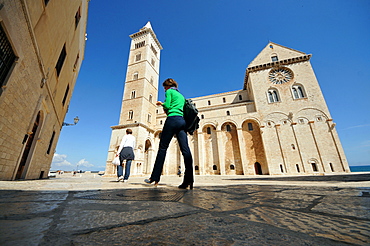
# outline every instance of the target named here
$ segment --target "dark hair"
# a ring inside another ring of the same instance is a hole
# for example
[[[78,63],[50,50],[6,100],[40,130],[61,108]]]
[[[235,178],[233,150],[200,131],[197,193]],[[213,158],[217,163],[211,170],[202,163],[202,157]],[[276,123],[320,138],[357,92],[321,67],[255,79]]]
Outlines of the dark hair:
[[[165,80],[162,85],[164,86],[168,86],[178,88],[178,85],[176,81],[171,78],[169,78]]]
[[[131,129],[127,129],[126,132],[128,134],[132,134],[132,130]]]

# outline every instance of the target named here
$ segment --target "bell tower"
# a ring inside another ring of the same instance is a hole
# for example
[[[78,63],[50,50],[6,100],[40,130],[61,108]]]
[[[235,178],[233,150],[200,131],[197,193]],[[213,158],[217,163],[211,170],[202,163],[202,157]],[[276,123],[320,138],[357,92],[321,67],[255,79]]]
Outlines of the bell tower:
[[[159,65],[160,65],[160,52],[162,48],[152,28],[149,21],[145,26],[138,31],[130,36],[131,42],[122,103],[119,121],[119,125],[111,127],[112,131],[106,167],[105,175],[115,174],[115,166],[111,164],[117,149],[127,128],[133,129],[133,134],[136,138],[135,159],[132,164],[131,169],[131,174],[140,174],[145,169],[144,165],[147,165],[144,152],[146,147],[153,135],[156,122],[156,104],[158,93]]]

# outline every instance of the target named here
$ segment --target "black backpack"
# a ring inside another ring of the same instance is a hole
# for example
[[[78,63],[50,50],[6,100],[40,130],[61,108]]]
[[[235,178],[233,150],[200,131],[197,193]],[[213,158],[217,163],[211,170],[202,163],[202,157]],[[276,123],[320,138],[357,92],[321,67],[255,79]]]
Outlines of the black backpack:
[[[185,131],[191,135],[193,135],[194,131],[198,129],[199,127],[199,122],[200,120],[198,116],[198,111],[191,99],[186,99],[185,102],[183,110],[184,114],[184,116],[183,116],[186,122],[186,127]]]

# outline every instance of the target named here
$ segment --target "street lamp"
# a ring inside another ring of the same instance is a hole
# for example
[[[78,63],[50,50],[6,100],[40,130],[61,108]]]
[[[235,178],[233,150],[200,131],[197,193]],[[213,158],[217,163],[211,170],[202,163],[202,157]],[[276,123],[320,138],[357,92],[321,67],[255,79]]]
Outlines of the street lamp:
[[[79,119],[77,115],[74,119],[74,124],[72,124],[64,122],[63,121],[62,126],[71,126],[76,125],[79,121]]]

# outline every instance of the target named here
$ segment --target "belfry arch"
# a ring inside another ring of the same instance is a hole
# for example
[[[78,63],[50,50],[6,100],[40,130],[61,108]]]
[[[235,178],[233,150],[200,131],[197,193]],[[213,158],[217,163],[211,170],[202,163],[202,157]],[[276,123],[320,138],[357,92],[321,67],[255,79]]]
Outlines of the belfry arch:
[[[242,164],[241,156],[240,152],[239,141],[237,132],[237,128],[235,124],[231,122],[226,122],[221,126],[222,138],[221,144],[222,144],[221,148],[224,152],[224,161],[225,175],[244,175]]]
[[[204,173],[207,174],[213,174],[220,175],[221,173],[219,156],[218,151],[218,141],[216,128],[212,125],[205,125],[202,130],[204,138],[204,149],[208,151],[204,151],[204,169],[205,167]],[[196,171],[200,172],[203,170],[198,170]]]
[[[247,166],[248,174],[268,174],[269,172],[265,152],[259,124],[255,120],[249,119],[243,122],[242,127],[243,136],[245,144],[245,154],[246,152],[248,162],[246,166]]]

